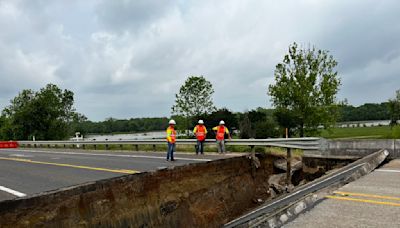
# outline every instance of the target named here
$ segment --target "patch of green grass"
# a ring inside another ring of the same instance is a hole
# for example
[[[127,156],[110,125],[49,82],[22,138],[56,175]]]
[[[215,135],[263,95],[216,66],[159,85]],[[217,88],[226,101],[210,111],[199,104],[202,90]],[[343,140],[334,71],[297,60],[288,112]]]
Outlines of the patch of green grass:
[[[330,139],[349,138],[363,138],[378,139],[399,138],[400,136],[400,126],[395,126],[397,127],[392,128],[389,126],[375,126],[373,127],[358,127],[338,128],[334,128],[329,131],[324,130],[321,134],[322,137]]]

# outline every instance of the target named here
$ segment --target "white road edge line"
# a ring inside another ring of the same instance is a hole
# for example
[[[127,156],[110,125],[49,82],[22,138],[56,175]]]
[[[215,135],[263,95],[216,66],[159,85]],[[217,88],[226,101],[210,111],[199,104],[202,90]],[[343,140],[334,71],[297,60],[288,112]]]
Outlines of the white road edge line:
[[[27,195],[25,194],[12,189],[2,186],[0,186],[0,191],[3,191],[9,193],[18,197],[24,197]]]
[[[396,170],[386,169],[378,169],[374,171],[381,172],[389,172],[396,173],[400,173],[400,170]]]
[[[101,154],[89,153],[69,152],[54,152],[50,151],[32,150],[16,150],[14,149],[13,151],[25,152],[38,153],[60,154],[66,154],[79,155],[98,156],[118,157],[122,157],[141,158],[160,159],[166,160],[166,157],[153,156],[137,155],[131,155],[111,154]],[[175,155],[175,159],[179,160],[196,161],[211,161],[211,159],[204,159],[188,158],[176,157]]]

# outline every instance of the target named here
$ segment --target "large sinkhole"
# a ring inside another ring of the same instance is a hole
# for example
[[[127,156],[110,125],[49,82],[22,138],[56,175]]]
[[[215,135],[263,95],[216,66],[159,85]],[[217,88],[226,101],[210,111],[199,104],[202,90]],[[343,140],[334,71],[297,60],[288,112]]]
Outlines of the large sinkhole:
[[[203,163],[199,163],[114,178],[42,194],[33,197],[0,202],[0,223],[4,227],[23,227],[40,226],[63,227],[211,227],[218,227],[289,190],[294,187],[286,185],[285,158],[277,155],[259,153],[256,160],[248,156],[229,158]],[[348,164],[352,159],[329,159],[305,157],[292,159],[293,169],[291,182],[296,187],[323,175],[330,170]]]

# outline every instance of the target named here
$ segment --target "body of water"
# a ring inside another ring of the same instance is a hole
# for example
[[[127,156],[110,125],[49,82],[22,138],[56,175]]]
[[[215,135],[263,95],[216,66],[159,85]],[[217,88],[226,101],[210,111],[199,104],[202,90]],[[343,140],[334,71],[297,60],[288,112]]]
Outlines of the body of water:
[[[84,140],[88,140],[90,141],[94,140],[98,141],[111,140],[109,141],[124,140],[132,140],[151,139],[158,139],[167,137],[165,131],[158,131],[154,132],[139,133],[123,134],[108,134],[100,135],[102,134],[94,135],[90,135],[84,136]]]
[[[345,122],[337,123],[337,126],[340,127],[364,127],[381,126],[387,126],[390,124],[390,120],[372,120],[370,121],[359,121]]]

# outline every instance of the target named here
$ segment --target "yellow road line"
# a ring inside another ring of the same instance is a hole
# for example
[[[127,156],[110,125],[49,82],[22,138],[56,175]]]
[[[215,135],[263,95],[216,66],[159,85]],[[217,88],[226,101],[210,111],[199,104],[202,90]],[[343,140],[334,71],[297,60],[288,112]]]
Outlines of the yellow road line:
[[[366,203],[376,204],[383,205],[397,206],[400,207],[400,203],[385,202],[381,201],[370,200],[360,199],[344,197],[332,196],[326,196],[326,198],[335,199],[339,200],[350,201]]]
[[[93,167],[85,166],[66,164],[60,163],[44,162],[38,161],[34,161],[29,159],[11,158],[4,157],[0,157],[0,160],[7,160],[21,162],[31,163],[36,164],[40,164],[57,166],[74,168],[83,169],[94,170],[99,171],[103,171],[117,173],[132,174],[139,173],[139,171],[134,170],[116,169],[112,169]]]
[[[370,194],[360,193],[346,192],[338,191],[333,192],[336,194],[352,196],[357,196],[373,198],[384,199],[400,201],[400,197],[383,196],[379,195]]]

